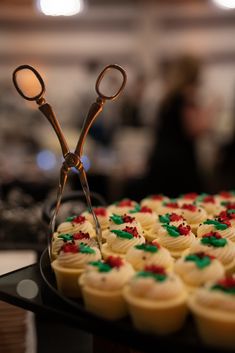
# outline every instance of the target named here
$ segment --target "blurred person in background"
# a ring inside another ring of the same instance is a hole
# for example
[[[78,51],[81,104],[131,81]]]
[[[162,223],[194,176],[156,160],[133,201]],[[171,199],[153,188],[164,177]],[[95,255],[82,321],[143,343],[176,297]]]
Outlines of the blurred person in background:
[[[212,128],[215,115],[215,106],[202,107],[198,98],[200,89],[201,77],[201,62],[195,57],[187,55],[179,58],[169,67],[168,78],[168,89],[159,106],[156,118],[157,123],[155,129],[155,140],[154,145],[149,162],[149,170],[145,182],[145,188],[149,194],[154,193],[163,193],[175,198],[179,194],[193,191],[198,192],[205,191],[202,182],[196,154],[196,145],[197,139]]]

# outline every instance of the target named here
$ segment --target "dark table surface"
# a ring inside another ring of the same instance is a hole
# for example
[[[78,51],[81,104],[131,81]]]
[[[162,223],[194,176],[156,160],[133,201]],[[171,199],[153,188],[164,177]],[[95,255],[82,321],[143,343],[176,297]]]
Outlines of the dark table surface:
[[[1,276],[0,277],[0,299],[7,302],[38,314],[44,318],[65,324],[69,327],[80,329],[100,337],[113,343],[121,344],[125,346],[145,352],[190,352],[190,353],[197,352],[204,353],[220,352],[212,348],[206,347],[201,343],[196,331],[193,320],[190,315],[182,330],[177,333],[162,337],[141,333],[134,329],[129,318],[127,318],[113,322],[107,321],[90,314],[85,310],[82,301],[78,301],[72,305],[62,297],[54,290],[47,285],[41,274],[39,264],[34,264]]]

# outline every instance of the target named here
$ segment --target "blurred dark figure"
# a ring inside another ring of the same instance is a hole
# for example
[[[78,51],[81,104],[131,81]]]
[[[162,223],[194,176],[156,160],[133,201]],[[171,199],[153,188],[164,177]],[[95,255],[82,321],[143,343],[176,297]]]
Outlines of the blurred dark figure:
[[[185,56],[178,59],[169,70],[168,83],[169,81],[169,88],[158,109],[157,124],[155,131],[156,139],[149,163],[149,172],[146,181],[147,192],[150,194],[159,192],[174,197],[180,194],[193,191],[197,192],[201,192],[203,188],[197,163],[196,152],[196,142],[198,137],[210,129],[212,115],[210,110],[201,107],[198,101],[198,93],[200,85],[200,79],[201,67],[200,63],[196,58],[189,56]]]
[[[233,132],[229,141],[220,147],[218,153],[217,158],[217,162],[215,166],[216,184],[216,188],[215,192],[218,192],[220,190],[228,190],[235,189],[235,103],[233,109]]]

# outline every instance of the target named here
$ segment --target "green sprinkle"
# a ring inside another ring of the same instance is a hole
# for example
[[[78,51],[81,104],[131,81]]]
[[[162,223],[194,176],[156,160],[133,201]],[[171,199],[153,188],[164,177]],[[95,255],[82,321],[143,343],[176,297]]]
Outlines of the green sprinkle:
[[[133,237],[133,235],[127,232],[120,230],[111,230],[112,233],[114,233],[119,237],[126,239],[132,239]]]
[[[209,256],[205,256],[202,258],[198,256],[195,254],[191,254],[185,257],[185,261],[193,261],[199,269],[202,269],[208,266],[209,264],[210,266],[211,260]]]
[[[135,248],[139,250],[142,250],[147,252],[156,253],[158,250],[157,246],[156,246],[149,244],[142,244],[140,245],[136,245]]]

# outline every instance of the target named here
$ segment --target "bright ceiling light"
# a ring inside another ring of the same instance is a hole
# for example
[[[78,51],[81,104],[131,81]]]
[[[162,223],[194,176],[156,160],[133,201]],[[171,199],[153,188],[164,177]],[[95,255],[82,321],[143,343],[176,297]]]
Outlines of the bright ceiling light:
[[[227,9],[235,9],[235,0],[213,0],[214,3],[220,7]]]
[[[83,10],[83,6],[84,6],[83,0],[39,0],[39,5],[40,9],[45,15],[56,16],[71,16],[77,14]]]

